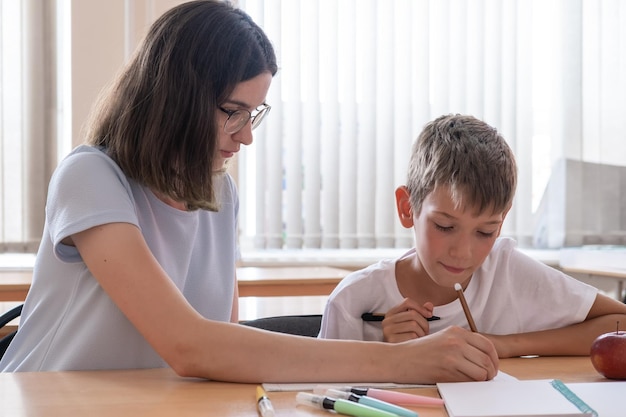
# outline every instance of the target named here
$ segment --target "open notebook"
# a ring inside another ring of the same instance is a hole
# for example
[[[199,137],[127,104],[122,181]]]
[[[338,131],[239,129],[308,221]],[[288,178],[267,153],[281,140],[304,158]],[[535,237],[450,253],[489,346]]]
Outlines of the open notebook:
[[[626,408],[621,400],[626,393],[626,382],[564,383],[557,380],[535,380],[513,381],[503,381],[439,383],[437,387],[450,417],[582,417],[626,417]]]

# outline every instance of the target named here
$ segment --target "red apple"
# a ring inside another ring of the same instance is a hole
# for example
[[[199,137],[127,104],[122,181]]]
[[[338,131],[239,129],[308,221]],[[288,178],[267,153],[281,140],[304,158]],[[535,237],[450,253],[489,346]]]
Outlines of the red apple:
[[[601,335],[596,338],[591,347],[590,354],[591,361],[595,369],[601,374],[607,378],[612,379],[626,379],[626,331],[618,331],[606,333]]]

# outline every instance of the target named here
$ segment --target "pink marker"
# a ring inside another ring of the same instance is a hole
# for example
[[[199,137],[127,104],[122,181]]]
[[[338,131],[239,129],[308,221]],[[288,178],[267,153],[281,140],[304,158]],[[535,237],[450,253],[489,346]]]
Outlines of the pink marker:
[[[444,403],[443,399],[426,396],[411,394],[400,392],[371,388],[347,387],[341,387],[337,388],[333,387],[335,389],[346,392],[351,392],[357,395],[364,395],[394,404],[399,405],[421,405],[436,406],[443,405]]]

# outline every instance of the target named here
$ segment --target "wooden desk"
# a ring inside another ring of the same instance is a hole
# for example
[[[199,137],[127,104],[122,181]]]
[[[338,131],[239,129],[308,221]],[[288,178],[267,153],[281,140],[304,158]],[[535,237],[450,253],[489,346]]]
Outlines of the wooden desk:
[[[622,269],[617,268],[590,266],[562,266],[561,268],[566,274],[571,275],[585,281],[597,279],[607,281],[611,284],[616,286],[616,298],[626,303],[626,295],[624,292],[626,277],[626,267]],[[598,286],[595,282],[590,284]]]
[[[0,302],[9,301],[24,301],[30,287],[32,279],[32,271],[2,271],[0,274]]]
[[[350,270],[328,267],[307,266],[305,267],[242,267],[237,269],[239,284],[239,311],[241,320],[249,320],[261,317],[269,316],[299,314],[321,314],[324,308],[327,297],[343,277],[350,273]],[[23,302],[30,288],[32,277],[32,271],[2,271],[0,275],[0,302]],[[0,337],[9,332],[14,330],[16,326],[8,326],[0,331]],[[0,303],[0,313],[7,309],[3,309]]]
[[[236,269],[239,282],[239,293],[241,297],[296,296],[316,296],[329,295],[341,279],[352,271],[338,268],[317,266],[309,266],[307,267],[241,267]],[[0,301],[24,301],[31,285],[32,271],[9,271],[0,273]]]
[[[181,378],[168,369],[145,370],[74,372],[0,373],[0,414],[14,417],[25,416],[44,417],[86,415],[97,417],[178,416],[214,416],[257,417],[254,384],[233,384]],[[565,382],[606,381],[594,371],[588,357],[563,358],[549,358],[509,359],[501,361],[501,370],[522,379],[560,378]],[[330,416],[327,412],[303,406],[296,406],[295,392],[273,392],[268,394],[279,416]],[[447,413],[443,407],[415,407],[421,417],[445,417]],[[436,388],[403,390],[426,395],[437,396]]]
[[[270,296],[312,296],[329,295],[342,278],[349,274],[350,270],[331,267],[313,266],[306,267],[243,267],[237,268],[237,276],[239,284],[239,293],[240,297],[257,296],[263,297]]]

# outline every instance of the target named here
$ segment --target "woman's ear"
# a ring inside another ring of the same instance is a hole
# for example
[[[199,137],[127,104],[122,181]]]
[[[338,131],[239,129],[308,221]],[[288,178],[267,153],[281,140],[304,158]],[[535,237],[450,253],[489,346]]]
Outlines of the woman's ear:
[[[413,219],[413,215],[411,206],[410,201],[410,196],[408,190],[405,186],[400,186],[395,190],[396,206],[400,222],[404,228],[411,228],[414,224]]]

